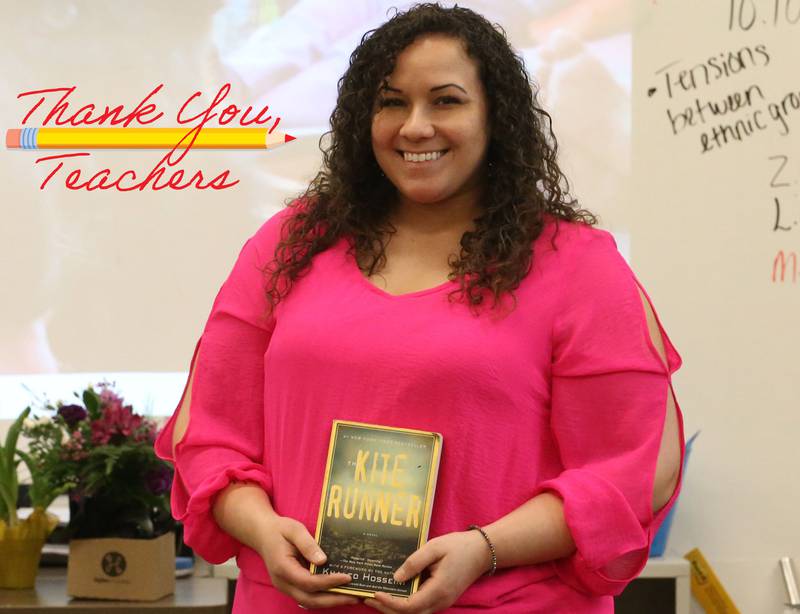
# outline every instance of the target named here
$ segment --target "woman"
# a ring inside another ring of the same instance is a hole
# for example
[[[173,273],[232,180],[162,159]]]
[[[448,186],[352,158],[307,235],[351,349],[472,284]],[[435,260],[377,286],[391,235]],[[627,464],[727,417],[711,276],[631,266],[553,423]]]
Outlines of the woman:
[[[248,242],[217,298],[195,354],[184,400],[156,443],[160,455],[176,463],[172,511],[184,522],[187,543],[211,563],[237,556],[240,569],[234,612],[288,612],[297,606],[347,612],[404,612],[463,611],[613,613],[613,598],[644,566],[652,536],[677,495],[683,446],[680,415],[671,396],[670,375],[681,362],[609,234],[592,228],[593,218],[567,198],[547,114],[536,105],[527,75],[502,34],[469,9],[423,5],[399,14],[364,38],[342,80],[324,167],[302,199],[269,220]],[[364,601],[325,590],[349,582],[348,575],[310,576],[306,563],[326,560],[313,539],[331,421],[335,418],[441,432],[445,441],[428,541],[395,572],[399,582],[424,572],[420,591],[407,600],[380,593]]]

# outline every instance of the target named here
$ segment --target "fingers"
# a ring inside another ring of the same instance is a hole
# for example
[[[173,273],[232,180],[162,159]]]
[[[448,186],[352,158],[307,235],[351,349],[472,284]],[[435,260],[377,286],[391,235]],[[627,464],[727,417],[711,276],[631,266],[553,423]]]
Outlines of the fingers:
[[[419,590],[407,599],[393,596],[386,593],[375,593],[376,600],[389,608],[401,613],[428,613],[437,612],[445,609],[451,605],[455,599],[449,595],[448,591],[441,581],[432,577],[422,584]]]
[[[307,608],[323,608],[346,605],[354,605],[359,603],[359,599],[353,596],[324,592],[329,589],[351,582],[351,576],[343,573],[314,575],[301,563],[300,556],[317,564],[325,563],[326,557],[303,524],[292,519],[284,518],[280,528],[280,533],[283,538],[282,545],[273,550],[268,568],[273,584],[277,589],[294,599],[300,605]]]
[[[374,599],[366,598],[364,604],[384,614],[400,614],[411,611],[407,609],[407,603],[408,599],[397,597],[376,591]]]
[[[419,590],[408,598],[400,597],[383,592],[375,592],[374,599],[366,599],[365,604],[379,611],[394,614],[419,614],[436,612],[445,609],[454,601],[450,597],[442,580],[432,576],[421,585]]]
[[[451,583],[446,579],[452,577],[447,573],[441,573],[440,566],[448,547],[448,542],[435,538],[408,557],[394,575],[396,581],[405,581],[419,574],[426,569],[432,572],[431,576],[421,584],[419,590],[408,599],[391,595],[383,592],[376,592],[374,598],[365,600],[365,604],[381,612],[388,614],[427,614],[443,610],[451,605],[461,592],[453,593]]]
[[[283,566],[275,572],[279,580],[296,587],[305,592],[311,593],[325,590],[350,582],[352,578],[347,574],[342,573],[313,575],[294,558],[289,558]]]
[[[294,556],[288,556],[283,559],[282,564],[276,571],[278,576],[287,583],[291,584],[308,593],[324,590],[351,581],[350,575],[343,573],[312,575],[306,567]],[[326,560],[326,556],[302,523],[292,520],[284,530],[284,536],[288,543],[304,558],[318,565],[323,564]]]
[[[314,594],[296,590],[288,594],[301,606],[308,609],[323,608],[351,605],[357,605],[360,601],[357,597],[332,593],[318,593]]]
[[[323,564],[327,558],[319,546],[303,524],[295,521],[288,526],[285,536],[295,547],[305,559],[317,565]]]
[[[434,604],[428,603],[429,599],[419,599],[420,593],[416,593],[410,598],[397,597],[383,592],[375,592],[375,599],[365,599],[364,604],[384,614],[426,614],[435,612],[440,610],[434,607]]]
[[[328,589],[343,585],[350,581],[350,576],[346,574],[313,575],[295,559],[291,557],[286,565],[277,570],[272,579],[276,588],[291,597],[301,605],[308,608],[319,608],[359,604],[359,599],[353,596],[341,595],[325,592]]]
[[[364,602],[365,605],[384,614],[397,614],[398,611],[386,605],[381,601],[374,599],[367,598]]]
[[[431,541],[410,555],[399,568],[395,571],[394,576],[395,581],[400,582],[404,582],[409,579],[415,577],[441,557],[435,542]]]

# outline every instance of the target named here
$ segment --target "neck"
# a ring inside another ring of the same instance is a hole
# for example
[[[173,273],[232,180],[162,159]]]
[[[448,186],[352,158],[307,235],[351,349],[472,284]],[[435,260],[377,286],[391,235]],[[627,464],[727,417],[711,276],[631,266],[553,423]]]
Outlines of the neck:
[[[390,215],[390,221],[399,232],[410,233],[421,236],[461,235],[466,231],[474,229],[474,220],[482,214],[481,210],[478,204],[479,200],[474,194],[467,194],[435,203],[419,203],[400,197]]]

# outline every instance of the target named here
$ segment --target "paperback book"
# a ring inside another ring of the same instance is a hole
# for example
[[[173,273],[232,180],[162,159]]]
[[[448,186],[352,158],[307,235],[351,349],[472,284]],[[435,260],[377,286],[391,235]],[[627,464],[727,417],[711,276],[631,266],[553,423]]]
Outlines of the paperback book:
[[[442,436],[438,433],[337,420],[333,423],[315,538],[327,556],[326,564],[320,566],[311,564],[311,574],[349,573],[353,581],[331,591],[371,598],[376,590],[407,598],[418,589],[419,576],[401,583],[393,581],[393,572],[427,540],[430,519],[442,446]]]

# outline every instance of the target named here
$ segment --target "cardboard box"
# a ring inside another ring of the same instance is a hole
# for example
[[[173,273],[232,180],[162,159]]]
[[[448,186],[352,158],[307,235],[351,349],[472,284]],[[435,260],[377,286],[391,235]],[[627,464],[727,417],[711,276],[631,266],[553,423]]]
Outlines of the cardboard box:
[[[173,593],[175,588],[175,537],[172,532],[154,539],[103,538],[71,540],[67,574],[67,593],[72,597],[106,599],[152,601]]]

